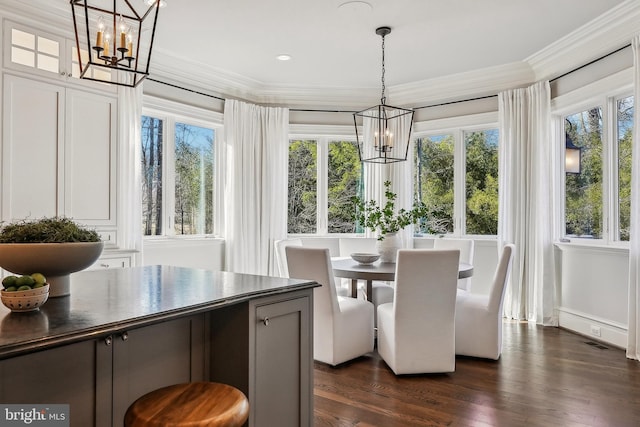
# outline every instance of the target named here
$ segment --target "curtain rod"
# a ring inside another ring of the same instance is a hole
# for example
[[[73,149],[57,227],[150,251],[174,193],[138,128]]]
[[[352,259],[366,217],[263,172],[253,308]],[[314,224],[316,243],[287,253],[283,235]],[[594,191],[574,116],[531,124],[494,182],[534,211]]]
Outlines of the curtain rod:
[[[549,80],[550,83],[582,69],[619,52],[631,46],[631,42],[613,51],[599,57],[589,62],[575,68]],[[446,102],[422,106],[413,108],[416,110],[437,107],[460,103],[492,98],[497,97],[498,94],[489,95],[483,96],[460,100]],[[187,88],[155,79],[147,77],[147,80],[179,89],[216,99],[224,102],[225,98]],[[358,111],[319,109],[312,109],[290,108],[290,111],[299,112],[333,113],[355,113]]]

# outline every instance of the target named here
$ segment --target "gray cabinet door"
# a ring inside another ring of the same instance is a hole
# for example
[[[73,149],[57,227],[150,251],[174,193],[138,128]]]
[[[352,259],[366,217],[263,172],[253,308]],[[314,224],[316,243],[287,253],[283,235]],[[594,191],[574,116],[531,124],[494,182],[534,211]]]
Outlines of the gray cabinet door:
[[[89,340],[12,358],[0,361],[0,402],[7,404],[68,404],[70,409],[70,426],[79,427],[110,424],[102,424],[106,415],[108,423],[111,402],[107,384],[96,373],[96,368],[103,360],[105,349],[101,340]]]
[[[305,297],[265,304],[257,303],[254,310],[255,340],[255,350],[253,362],[255,374],[250,377],[249,392],[249,399],[252,405],[251,409],[250,426],[274,426],[285,427],[310,426],[312,414],[312,349],[311,298]]]
[[[159,388],[173,384],[204,380],[204,344],[203,315],[197,315],[130,330],[113,336],[113,426],[123,425],[124,415],[129,405],[142,395]]]

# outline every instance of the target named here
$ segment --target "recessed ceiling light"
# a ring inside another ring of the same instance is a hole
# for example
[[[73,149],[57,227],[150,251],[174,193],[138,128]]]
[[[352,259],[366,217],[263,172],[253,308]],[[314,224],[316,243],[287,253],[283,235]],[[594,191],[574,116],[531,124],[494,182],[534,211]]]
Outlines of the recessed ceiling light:
[[[275,58],[281,61],[287,61],[291,59],[291,56],[287,54],[283,54],[279,55]]]
[[[350,13],[365,13],[373,11],[373,7],[372,4],[366,1],[360,1],[356,0],[354,1],[348,1],[344,2],[338,6],[338,10],[346,11]]]

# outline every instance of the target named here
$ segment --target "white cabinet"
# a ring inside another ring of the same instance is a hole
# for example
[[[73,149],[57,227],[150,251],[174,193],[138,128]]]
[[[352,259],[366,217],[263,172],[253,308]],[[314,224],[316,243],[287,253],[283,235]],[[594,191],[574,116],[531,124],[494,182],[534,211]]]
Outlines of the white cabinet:
[[[58,215],[69,217],[83,224],[109,230],[116,229],[116,149],[117,97],[68,88],[63,86],[5,74],[3,98],[2,181],[2,221]]]

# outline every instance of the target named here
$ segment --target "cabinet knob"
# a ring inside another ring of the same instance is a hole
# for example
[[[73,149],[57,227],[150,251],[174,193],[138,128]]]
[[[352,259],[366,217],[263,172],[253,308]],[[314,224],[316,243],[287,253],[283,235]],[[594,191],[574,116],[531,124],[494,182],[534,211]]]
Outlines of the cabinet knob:
[[[269,326],[270,320],[268,317],[265,317],[262,321],[265,326]]]
[[[124,341],[128,340],[128,334],[127,332],[123,332],[121,336],[122,341]]]
[[[104,341],[106,346],[111,346],[112,342],[112,336],[107,336],[109,337],[106,337]]]

